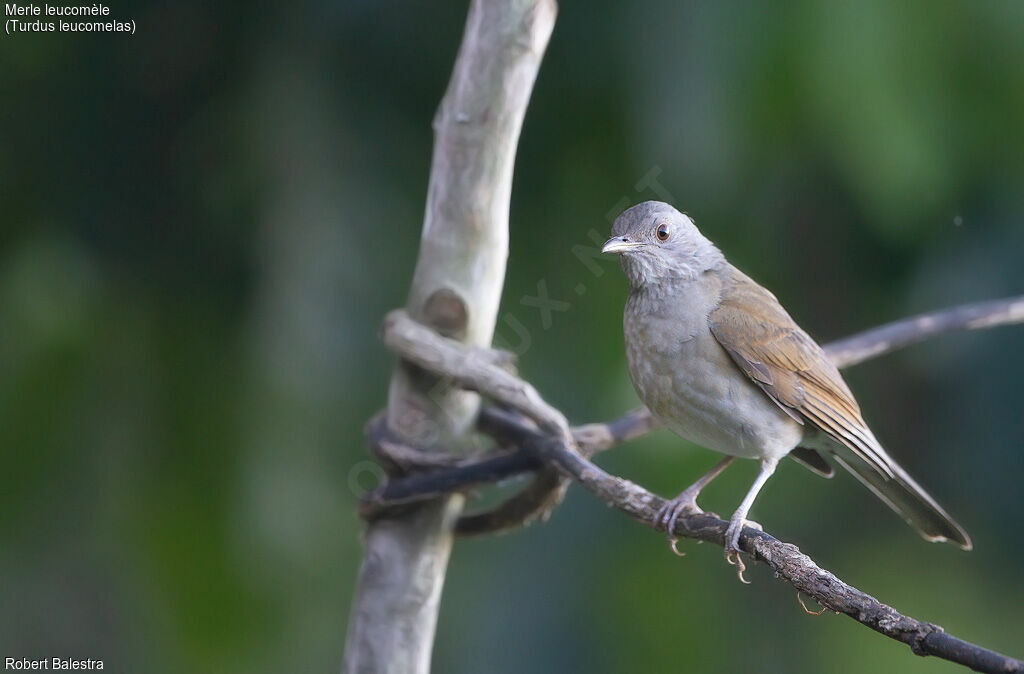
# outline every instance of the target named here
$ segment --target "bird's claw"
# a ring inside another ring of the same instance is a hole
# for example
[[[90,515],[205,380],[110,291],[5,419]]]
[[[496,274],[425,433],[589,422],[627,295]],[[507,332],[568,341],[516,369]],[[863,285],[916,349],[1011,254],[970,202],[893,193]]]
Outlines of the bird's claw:
[[[739,537],[744,525],[744,520],[740,519],[732,519],[725,535],[724,546],[724,552],[725,560],[731,565],[736,566],[737,574],[740,581],[745,584],[750,584],[750,581],[746,580],[743,574],[746,568],[741,558],[739,548]]]
[[[736,566],[737,576],[741,583],[745,584],[749,584],[752,582],[744,578],[744,574],[746,567],[741,558],[738,550],[729,550],[725,552],[725,560],[731,565]]]
[[[671,549],[678,557],[686,554],[678,549],[677,544],[679,539],[674,534],[675,525],[679,517],[685,514],[689,515],[698,514],[704,512],[697,506],[695,498],[684,493],[677,498],[667,501],[658,512],[657,521],[660,527],[664,529]]]

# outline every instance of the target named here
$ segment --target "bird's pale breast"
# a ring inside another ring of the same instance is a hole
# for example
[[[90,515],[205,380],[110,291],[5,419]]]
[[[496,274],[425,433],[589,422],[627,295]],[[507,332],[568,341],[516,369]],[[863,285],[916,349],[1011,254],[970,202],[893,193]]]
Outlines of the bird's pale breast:
[[[628,367],[638,395],[659,421],[684,438],[702,446],[727,454],[746,458],[781,457],[798,445],[804,429],[778,408],[774,402],[738,369],[711,333],[707,316],[718,304],[720,287],[707,276],[690,281],[682,281],[669,288],[658,288],[656,293],[642,290],[633,292],[626,305],[624,325]]]

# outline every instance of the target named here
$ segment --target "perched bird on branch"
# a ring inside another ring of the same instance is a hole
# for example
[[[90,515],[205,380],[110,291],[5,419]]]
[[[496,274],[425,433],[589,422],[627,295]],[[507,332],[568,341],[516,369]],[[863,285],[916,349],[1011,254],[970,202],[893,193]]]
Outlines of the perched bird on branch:
[[[858,404],[839,373],[820,346],[795,323],[774,296],[729,263],[687,216],[665,203],[648,200],[621,213],[602,252],[618,254],[631,287],[623,316],[628,368],[638,394],[657,420],[685,439],[728,456],[664,507],[660,519],[676,549],[672,533],[676,519],[685,512],[701,512],[695,501],[700,491],[736,457],[760,460],[760,473],[730,520],[724,547],[726,559],[737,566],[742,581],[743,564],[738,553],[739,537],[752,503],[782,457],[790,456],[817,473],[831,478],[832,468],[825,455],[849,471],[928,540],[952,542],[969,551],[970,537],[884,450],[863,419]]]

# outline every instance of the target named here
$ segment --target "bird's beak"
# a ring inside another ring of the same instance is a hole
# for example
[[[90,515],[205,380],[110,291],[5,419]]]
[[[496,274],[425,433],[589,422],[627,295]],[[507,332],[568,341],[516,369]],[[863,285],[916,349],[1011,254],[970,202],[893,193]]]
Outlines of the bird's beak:
[[[608,253],[621,254],[642,247],[642,243],[628,240],[626,236],[614,237],[608,240],[602,247],[602,253]]]

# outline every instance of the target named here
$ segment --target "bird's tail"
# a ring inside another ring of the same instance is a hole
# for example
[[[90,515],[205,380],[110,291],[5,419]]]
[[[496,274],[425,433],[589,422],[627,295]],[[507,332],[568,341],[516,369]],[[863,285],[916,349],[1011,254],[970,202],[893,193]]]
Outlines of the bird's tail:
[[[964,529],[890,457],[882,451],[887,466],[891,469],[892,477],[882,475],[871,465],[847,448],[837,443],[830,450],[837,462],[850,472],[929,541],[945,541],[953,543],[965,550],[972,549],[971,539]]]

